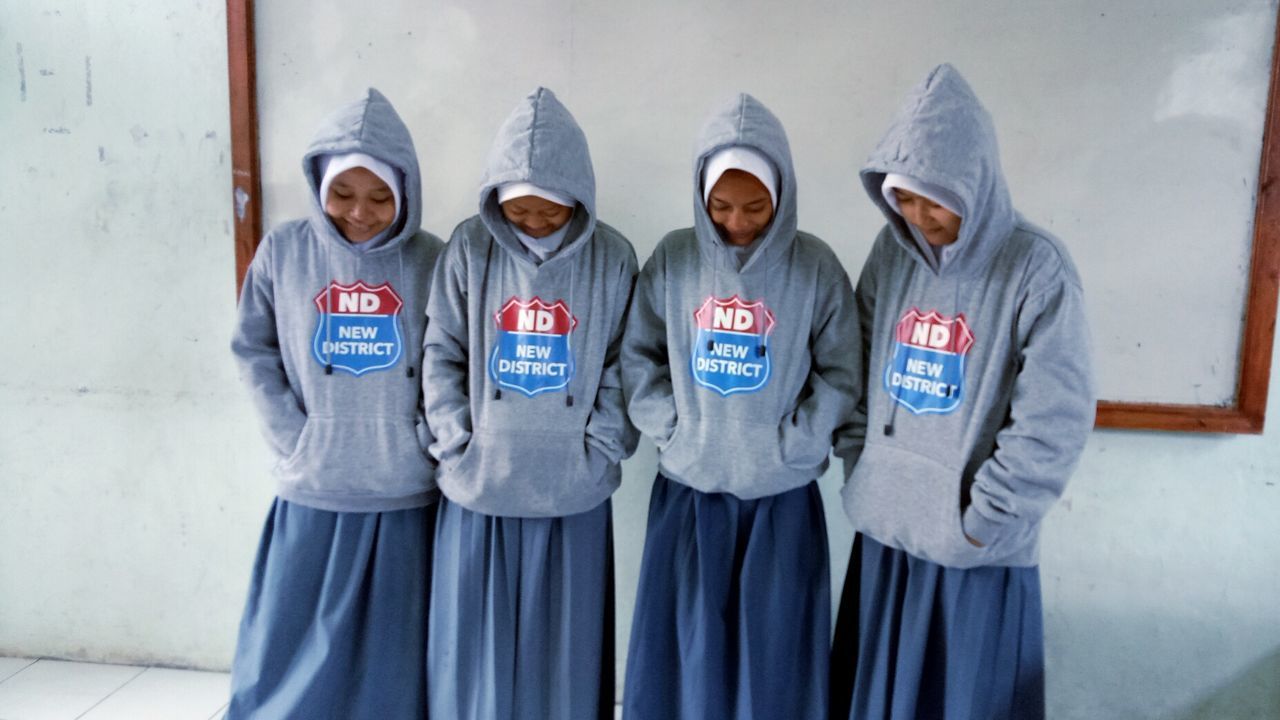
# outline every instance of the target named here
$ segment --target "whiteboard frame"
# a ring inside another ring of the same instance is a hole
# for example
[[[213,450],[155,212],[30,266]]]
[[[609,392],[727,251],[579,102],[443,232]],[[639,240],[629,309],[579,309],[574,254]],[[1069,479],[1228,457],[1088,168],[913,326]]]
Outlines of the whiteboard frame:
[[[1260,162],[1249,280],[1245,299],[1234,405],[1223,406],[1099,401],[1096,426],[1100,428],[1246,434],[1261,434],[1264,430],[1280,280],[1280,52],[1280,16],[1272,51],[1272,64]],[[259,145],[254,28],[254,0],[226,0],[227,22],[236,290],[237,294],[262,234],[262,202]]]

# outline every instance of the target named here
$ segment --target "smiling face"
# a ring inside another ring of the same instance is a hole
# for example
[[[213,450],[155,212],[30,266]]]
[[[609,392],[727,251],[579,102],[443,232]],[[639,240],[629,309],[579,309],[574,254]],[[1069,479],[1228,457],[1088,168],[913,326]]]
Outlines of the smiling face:
[[[750,173],[736,169],[724,171],[708,196],[707,211],[725,243],[736,246],[748,246],[767,227],[773,216],[774,209],[769,191],[760,180]]]
[[[921,232],[930,245],[941,246],[952,244],[957,240],[962,218],[928,198],[900,188],[894,188],[893,192],[897,200],[902,217]]]
[[[325,212],[345,238],[352,243],[361,243],[372,239],[388,227],[395,219],[396,211],[393,191],[376,175],[364,167],[354,167],[343,172],[333,179],[329,186],[324,208]]]
[[[534,238],[542,238],[552,234],[564,226],[572,217],[573,209],[537,196],[523,196],[501,203],[502,212],[506,220],[523,233]]]

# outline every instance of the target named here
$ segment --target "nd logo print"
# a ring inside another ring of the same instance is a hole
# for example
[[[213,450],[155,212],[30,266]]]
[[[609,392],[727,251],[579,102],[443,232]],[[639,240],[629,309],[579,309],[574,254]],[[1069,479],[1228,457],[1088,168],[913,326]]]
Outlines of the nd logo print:
[[[397,317],[404,303],[388,282],[372,288],[361,280],[348,286],[332,282],[313,299],[319,315],[313,343],[313,354],[318,363],[356,375],[392,367],[402,356],[403,344]]]
[[[895,326],[895,350],[884,376],[884,386],[893,399],[916,414],[933,413],[948,414],[958,407],[963,399],[965,359],[975,340],[963,314],[959,313],[953,318],[947,318],[934,310],[924,313],[912,307]]]
[[[489,374],[500,387],[512,389],[531,397],[540,393],[565,389],[572,378],[575,365],[570,343],[571,334],[578,322],[562,299],[550,305],[537,297],[524,301],[512,296],[494,316],[497,327],[497,341],[489,359]]]
[[[740,392],[756,392],[767,384],[771,371],[771,357],[767,339],[775,327],[775,317],[762,301],[748,303],[735,295],[726,299],[708,297],[694,315],[697,332],[691,354],[691,372],[696,383],[725,396]]]

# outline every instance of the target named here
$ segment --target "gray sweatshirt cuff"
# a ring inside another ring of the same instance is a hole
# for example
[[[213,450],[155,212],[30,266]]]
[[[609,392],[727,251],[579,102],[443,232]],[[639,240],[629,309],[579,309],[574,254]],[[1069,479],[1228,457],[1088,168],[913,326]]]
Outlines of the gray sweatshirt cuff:
[[[991,521],[979,513],[974,505],[970,505],[964,512],[962,518],[962,528],[964,533],[984,546],[988,546],[997,539],[1003,528],[1004,524]]]

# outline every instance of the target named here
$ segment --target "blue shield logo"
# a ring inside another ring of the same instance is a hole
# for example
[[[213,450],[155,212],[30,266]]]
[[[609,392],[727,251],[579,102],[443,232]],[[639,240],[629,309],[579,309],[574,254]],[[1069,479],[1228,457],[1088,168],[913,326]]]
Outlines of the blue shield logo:
[[[494,316],[497,327],[497,339],[488,364],[490,377],[501,387],[518,391],[531,397],[544,392],[564,390],[573,377],[575,365],[570,343],[571,334],[578,322],[562,299],[551,305],[536,297],[526,302],[512,296]]]
[[[911,307],[895,327],[895,347],[892,359],[884,371],[884,387],[894,400],[916,414],[947,414],[959,407],[964,397],[965,359],[975,339],[962,313],[950,320],[933,309],[928,314]]]
[[[399,361],[404,350],[399,324],[399,315],[404,303],[388,282],[373,288],[362,281],[346,286],[333,281],[314,298],[319,317],[313,341],[313,356],[318,363],[359,376],[365,373],[392,367]]]
[[[758,391],[766,385],[771,373],[771,349],[767,340],[775,325],[774,314],[760,301],[749,303],[736,296],[726,299],[708,297],[694,315],[696,334],[691,354],[690,366],[693,378],[697,384],[725,396],[735,393],[750,393]]]

